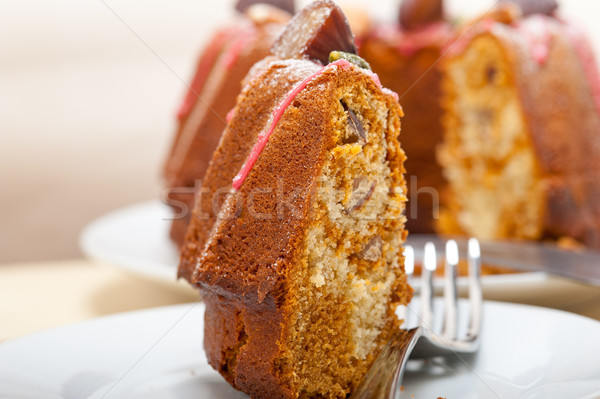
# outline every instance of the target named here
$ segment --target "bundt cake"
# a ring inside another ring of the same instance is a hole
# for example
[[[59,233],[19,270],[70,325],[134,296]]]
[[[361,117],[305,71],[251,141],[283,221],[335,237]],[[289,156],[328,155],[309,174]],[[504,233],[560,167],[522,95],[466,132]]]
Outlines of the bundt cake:
[[[271,46],[291,16],[288,12],[293,12],[293,0],[265,1],[240,0],[236,6],[240,14],[234,22],[218,30],[213,36],[198,59],[195,75],[191,83],[178,112],[178,127],[164,170],[168,197],[166,202],[173,207],[175,214],[171,230],[171,237],[178,245],[182,244],[190,220],[194,202],[194,194],[198,181],[204,177],[209,162],[227,123],[227,114],[234,107],[236,97],[240,92],[242,80],[252,66],[267,55]]]
[[[408,155],[406,164],[409,201],[407,207],[407,228],[412,233],[433,233],[436,221],[439,217],[439,204],[445,200],[445,183],[440,166],[436,160],[436,148],[441,143],[443,132],[442,124],[441,93],[441,71],[439,67],[439,61],[449,41],[453,38],[454,30],[451,24],[445,20],[442,0],[404,0],[401,4],[398,24],[376,24],[360,41],[359,53],[380,77],[383,85],[397,92],[406,115],[402,122],[402,145]]]
[[[395,308],[410,301],[411,294],[403,268],[402,244],[406,236],[404,210],[406,198],[403,164],[405,157],[398,140],[402,112],[395,94],[383,87],[364,61],[354,54],[354,41],[343,14],[331,0],[317,0],[295,16],[272,48],[272,55],[255,66],[249,74],[230,121],[208,168],[182,252],[180,272],[199,287],[206,305],[204,346],[209,363],[234,386],[256,398],[344,398],[356,386],[386,341],[400,327]]]
[[[577,26],[558,18],[555,1],[522,1],[502,1],[499,8],[468,29],[444,62],[443,99],[445,136],[438,157],[450,186],[450,200],[440,219],[440,231],[449,234],[463,233],[484,239],[551,239],[569,237],[592,247],[600,247],[600,113],[600,80],[590,45]]]

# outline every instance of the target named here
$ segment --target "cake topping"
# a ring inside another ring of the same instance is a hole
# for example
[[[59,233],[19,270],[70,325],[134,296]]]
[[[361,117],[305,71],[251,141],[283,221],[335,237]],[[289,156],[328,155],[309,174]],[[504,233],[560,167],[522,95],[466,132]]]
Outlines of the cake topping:
[[[266,4],[274,6],[287,12],[291,14],[295,14],[295,9],[294,0],[238,0],[235,7],[237,10],[243,13],[250,7],[256,4]]]
[[[444,19],[443,0],[403,0],[400,7],[399,23],[402,27],[409,30],[428,24],[441,21]]]
[[[508,3],[513,3],[519,6],[521,9],[523,16],[528,16],[534,14],[544,14],[549,16],[553,15],[554,11],[558,8],[558,4],[556,0],[499,0],[499,4]]]
[[[363,69],[371,71],[372,69],[368,62],[359,56],[355,54],[339,51],[332,51],[329,56],[329,62],[332,63],[341,59],[344,59]]]
[[[332,0],[317,0],[306,7],[293,18],[271,49],[272,53],[284,59],[297,58],[307,58],[319,62],[324,65],[328,64],[330,53],[337,50],[343,52],[356,54],[356,48],[353,35],[346,18],[341,9]]]

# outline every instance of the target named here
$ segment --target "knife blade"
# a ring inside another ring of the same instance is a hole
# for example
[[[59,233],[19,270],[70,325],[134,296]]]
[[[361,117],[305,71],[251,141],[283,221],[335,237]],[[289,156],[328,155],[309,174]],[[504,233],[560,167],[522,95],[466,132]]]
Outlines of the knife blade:
[[[600,287],[600,251],[585,248],[568,251],[547,243],[507,241],[480,241],[482,263],[492,266],[499,266],[523,271],[536,272],[540,271]],[[444,237],[433,235],[413,235],[408,238],[406,245],[414,246],[417,258],[419,253],[418,249],[423,247],[426,242],[434,242],[439,255],[443,256],[445,242],[450,239],[455,239],[462,250],[467,247],[467,239],[463,237]]]

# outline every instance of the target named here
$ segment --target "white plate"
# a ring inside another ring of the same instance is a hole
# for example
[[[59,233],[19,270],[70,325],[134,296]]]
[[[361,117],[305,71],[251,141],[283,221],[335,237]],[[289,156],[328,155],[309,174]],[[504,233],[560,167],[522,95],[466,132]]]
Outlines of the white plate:
[[[48,399],[187,398],[243,398],[248,397],[231,388],[206,362],[202,347],[203,325],[203,304],[195,303],[115,315],[40,333],[0,345],[0,398]],[[444,365],[433,362],[417,371],[409,371],[404,378],[402,398],[429,399],[439,397],[468,399],[489,398],[552,399],[587,399],[600,397],[600,323],[586,318],[555,310],[503,303],[487,302],[484,308],[485,319],[481,351],[471,358],[451,359]]]
[[[176,247],[169,238],[172,213],[168,206],[157,200],[132,206],[112,212],[94,221],[85,228],[80,237],[80,245],[83,252],[90,257],[146,276],[175,281],[178,261],[178,255]],[[519,273],[514,274],[485,276],[483,280],[484,288],[520,287],[520,289],[544,283],[549,277],[544,273]],[[466,282],[461,278],[460,285],[466,287]],[[418,287],[420,281],[414,280],[415,286]],[[441,288],[442,283],[440,278],[439,284]]]
[[[87,256],[146,276],[175,282],[178,262],[178,250],[169,237],[169,231],[172,219],[172,211],[168,206],[157,200],[119,209],[101,217],[89,224],[82,232],[80,236],[80,247]]]

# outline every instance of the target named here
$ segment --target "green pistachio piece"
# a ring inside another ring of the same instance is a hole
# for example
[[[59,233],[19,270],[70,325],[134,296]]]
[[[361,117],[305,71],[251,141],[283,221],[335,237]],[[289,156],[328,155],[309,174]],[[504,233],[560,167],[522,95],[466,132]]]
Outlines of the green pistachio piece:
[[[344,59],[357,66],[364,69],[371,71],[372,69],[367,61],[355,54],[339,51],[332,51],[329,55],[329,62],[331,63],[339,60]]]

